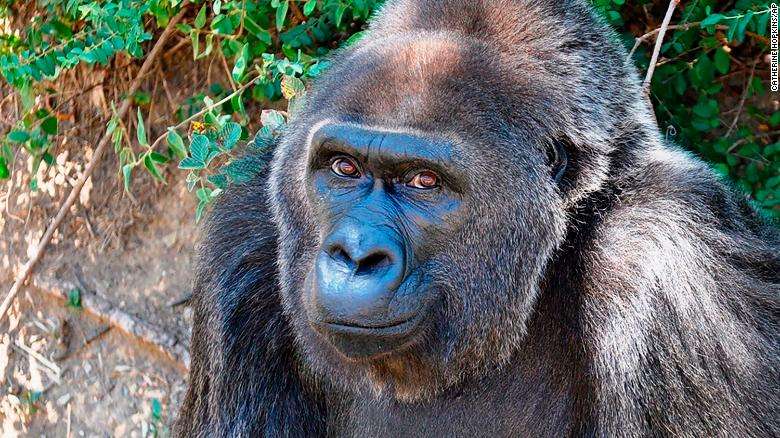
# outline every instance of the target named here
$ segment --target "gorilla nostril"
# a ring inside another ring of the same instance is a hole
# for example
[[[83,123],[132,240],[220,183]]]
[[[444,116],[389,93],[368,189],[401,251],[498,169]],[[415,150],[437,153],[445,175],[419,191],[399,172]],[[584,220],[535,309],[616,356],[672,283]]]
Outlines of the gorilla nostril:
[[[364,275],[369,274],[379,269],[389,265],[391,261],[390,257],[385,252],[376,252],[371,254],[359,261],[357,266],[356,275]]]
[[[336,245],[329,249],[328,254],[335,260],[343,263],[348,266],[352,266],[354,263],[352,259],[348,253],[340,246]]]

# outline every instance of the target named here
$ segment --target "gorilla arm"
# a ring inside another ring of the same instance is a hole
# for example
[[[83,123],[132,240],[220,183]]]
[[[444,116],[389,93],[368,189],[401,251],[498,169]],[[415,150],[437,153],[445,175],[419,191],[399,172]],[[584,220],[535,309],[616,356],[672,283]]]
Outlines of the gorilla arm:
[[[193,295],[194,325],[192,334],[190,384],[175,427],[175,436],[316,436],[324,434],[326,413],[323,400],[314,385],[305,378],[297,357],[289,321],[283,313],[280,299],[276,266],[276,231],[270,220],[265,191],[262,185],[265,175],[261,175],[248,185],[231,187],[217,202],[204,230]]]

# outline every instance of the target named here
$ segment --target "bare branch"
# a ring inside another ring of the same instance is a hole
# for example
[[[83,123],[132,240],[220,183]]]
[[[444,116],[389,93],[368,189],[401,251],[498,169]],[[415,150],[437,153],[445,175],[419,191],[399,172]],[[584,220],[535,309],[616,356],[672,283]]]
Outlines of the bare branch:
[[[731,124],[725,133],[724,137],[729,137],[733,131],[737,124],[740,117],[750,89],[750,86],[754,76],[756,67],[758,60],[754,60],[749,77],[747,80],[746,85],[741,98],[739,105],[738,105],[736,114]]]
[[[658,35],[645,79],[643,83],[643,87],[646,94],[648,94],[650,85],[654,72],[664,37],[675,9],[680,0],[671,0],[662,24],[659,30]]]

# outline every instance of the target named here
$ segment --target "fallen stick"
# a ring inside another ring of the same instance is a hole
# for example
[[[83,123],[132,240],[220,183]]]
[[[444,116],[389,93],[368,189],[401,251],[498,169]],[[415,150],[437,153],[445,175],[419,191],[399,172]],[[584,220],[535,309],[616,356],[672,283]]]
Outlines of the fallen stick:
[[[116,308],[113,304],[96,293],[85,289],[80,285],[40,278],[35,277],[34,286],[43,292],[63,300],[67,300],[69,291],[75,288],[79,289],[82,309],[108,324],[113,328],[117,328],[131,336],[153,346],[172,360],[189,369],[189,352],[186,343],[168,334],[158,326],[142,320]]]
[[[74,185],[68,197],[61,206],[58,212],[42,237],[33,255],[23,267],[5,298],[0,306],[0,321],[1,323],[16,296],[24,283],[40,260],[53,236],[79,195],[85,183],[91,176],[101,159],[111,139],[111,133],[106,132],[98,143],[91,160],[87,165],[84,172]],[[178,14],[172,18],[147,56],[136,76],[132,82],[117,113],[117,118],[122,119],[127,115],[135,94],[140,87],[142,80],[146,76],[169,36],[186,11],[186,7],[182,7]]]
[[[59,366],[50,361],[42,355],[24,344],[21,339],[17,339],[13,347],[18,349],[22,351],[30,356],[41,365],[46,368],[50,371],[54,373],[55,377],[53,380],[59,384],[59,379],[61,375],[61,370]]]

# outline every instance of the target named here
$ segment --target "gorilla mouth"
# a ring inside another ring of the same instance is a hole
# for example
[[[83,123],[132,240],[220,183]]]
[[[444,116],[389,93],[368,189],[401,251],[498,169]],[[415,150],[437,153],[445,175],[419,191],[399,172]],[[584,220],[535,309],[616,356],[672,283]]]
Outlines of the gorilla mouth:
[[[326,321],[321,324],[323,324],[334,330],[341,330],[353,332],[369,332],[377,334],[392,333],[404,330],[417,321],[418,317],[418,313],[400,321],[368,325],[363,325],[355,323],[344,322]]]
[[[343,355],[350,359],[372,359],[378,356],[382,356],[399,350],[412,342],[420,328],[426,312],[422,309],[409,317],[400,321],[393,321],[386,324],[382,324],[367,326],[350,323],[325,321],[318,322],[311,321],[312,326],[322,335]]]

